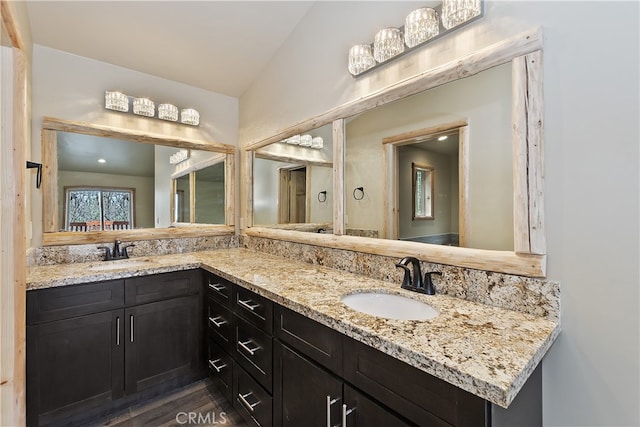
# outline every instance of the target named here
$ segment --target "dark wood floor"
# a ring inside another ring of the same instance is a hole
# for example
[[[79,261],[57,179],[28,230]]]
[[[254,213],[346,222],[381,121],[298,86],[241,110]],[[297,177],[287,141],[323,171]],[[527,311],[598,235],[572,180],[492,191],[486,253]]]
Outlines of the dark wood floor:
[[[88,426],[93,427],[105,426],[116,427],[144,427],[177,426],[181,427],[206,426],[245,427],[246,425],[242,419],[227,400],[217,392],[215,388],[209,380],[202,380],[186,387],[158,397],[152,401],[128,408],[105,419],[97,420]]]

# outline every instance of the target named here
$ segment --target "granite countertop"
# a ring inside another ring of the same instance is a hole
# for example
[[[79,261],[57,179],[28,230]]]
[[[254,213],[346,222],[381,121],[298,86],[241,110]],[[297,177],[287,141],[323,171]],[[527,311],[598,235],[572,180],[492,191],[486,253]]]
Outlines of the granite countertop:
[[[208,270],[323,324],[502,407],[509,405],[561,331],[559,324],[544,318],[476,303],[444,295],[428,296],[401,289],[398,285],[346,272],[243,249],[225,249],[220,250],[137,258],[111,263],[99,262],[32,267],[27,272],[27,289],[29,290],[198,268]],[[407,296],[428,303],[440,312],[437,317],[425,321],[385,319],[368,315],[351,309],[340,301],[341,295],[372,290]],[[122,268],[111,268],[120,263]]]

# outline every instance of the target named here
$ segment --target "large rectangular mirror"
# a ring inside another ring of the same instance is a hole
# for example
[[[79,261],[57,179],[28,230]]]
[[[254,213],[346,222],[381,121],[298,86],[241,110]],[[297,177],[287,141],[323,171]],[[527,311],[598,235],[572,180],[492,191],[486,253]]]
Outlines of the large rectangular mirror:
[[[346,120],[345,180],[346,192],[346,227],[370,230],[370,236],[398,240],[496,250],[513,251],[513,158],[511,127],[512,97],[511,64],[507,63],[482,72],[367,111]],[[415,215],[413,193],[415,164],[422,164],[422,170],[432,170],[434,193],[428,204],[436,209],[428,215]],[[349,196],[357,187],[365,187],[361,197]],[[385,159],[385,149],[390,156]]]
[[[546,241],[544,219],[543,167],[542,32],[536,29],[518,35],[379,90],[287,128],[270,137],[248,143],[243,149],[253,152],[292,134],[304,132],[319,125],[332,123],[334,135],[334,228],[336,236],[327,236],[250,226],[243,231],[250,236],[264,237],[395,257],[412,256],[431,262],[542,278],[546,273]],[[451,221],[441,230],[418,230],[411,218],[411,204],[405,204],[401,189],[411,191],[411,168],[400,168],[400,163],[432,163],[434,170],[434,215]],[[407,111],[398,113],[397,121],[389,126],[386,112],[403,99],[411,101],[446,89],[447,84],[460,80],[459,99],[469,102],[458,111],[447,105],[452,99],[444,95],[427,107],[417,104]],[[457,154],[447,154],[449,160],[431,148],[424,150],[420,144],[437,136],[446,136],[457,139]],[[478,89],[464,86],[495,73],[505,77],[499,88],[480,97]],[[348,228],[356,228],[387,238],[354,237],[345,235]],[[439,235],[455,235],[445,244],[421,243]],[[379,114],[380,121],[371,120],[373,128],[366,129],[360,117]],[[400,218],[400,214],[408,209],[409,227]],[[438,182],[451,190],[445,197]],[[372,179],[375,174],[385,177],[382,181]],[[375,157],[365,150],[375,147]],[[354,137],[363,139],[359,148]],[[438,212],[439,208],[446,208],[450,212]]]
[[[332,133],[330,124],[302,134],[296,134],[257,150],[254,154],[253,169],[253,224],[265,227],[322,233],[331,233],[333,226],[333,186]]]
[[[171,138],[82,123],[75,123],[57,119],[45,118],[43,125],[44,244],[89,242],[100,238],[111,239],[119,233],[125,238],[158,238],[160,231],[188,225],[189,231],[180,232],[172,231],[173,235],[191,234],[195,232],[193,225],[207,226],[212,233],[233,233],[233,179],[233,147],[223,144],[192,140]],[[176,188],[182,186],[183,177],[186,177],[186,189],[181,202],[182,214],[179,218],[173,217]]]

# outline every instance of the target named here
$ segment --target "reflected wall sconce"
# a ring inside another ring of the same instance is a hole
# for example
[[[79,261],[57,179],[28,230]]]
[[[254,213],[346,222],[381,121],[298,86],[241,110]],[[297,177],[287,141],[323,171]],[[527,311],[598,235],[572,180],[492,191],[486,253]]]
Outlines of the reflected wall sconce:
[[[281,142],[292,145],[297,145],[303,147],[315,149],[323,149],[323,138],[318,136],[314,137],[308,134],[302,135],[295,135],[289,138],[284,139],[279,142]]]
[[[319,202],[322,203],[326,202],[327,198],[327,191],[325,190],[319,192],[317,197]]]
[[[360,187],[356,187],[353,191],[353,196],[355,200],[361,200],[363,199],[365,194],[364,192],[364,188],[362,186]]]
[[[414,10],[407,15],[404,25],[398,28],[391,27],[382,29],[376,33],[372,44],[363,44],[355,45],[349,50],[348,63],[348,71],[355,77],[360,75],[404,54],[446,35],[453,31],[479,19],[484,15],[484,0],[442,0],[441,4],[433,8],[425,7]]]
[[[179,109],[176,105],[166,103],[158,104],[156,117],[156,107],[155,102],[147,98],[139,98],[130,96],[118,91],[105,91],[105,108],[112,110],[126,113],[130,112],[130,105],[132,106],[131,113],[146,117],[159,119],[167,121],[176,122],[180,119],[180,123],[195,126],[199,125],[200,116],[198,111],[192,108]]]

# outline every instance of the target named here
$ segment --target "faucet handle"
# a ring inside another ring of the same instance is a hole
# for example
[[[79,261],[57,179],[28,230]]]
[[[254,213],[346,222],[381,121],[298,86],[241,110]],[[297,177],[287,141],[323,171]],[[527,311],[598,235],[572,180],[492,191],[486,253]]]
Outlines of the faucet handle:
[[[128,258],[129,256],[128,252],[128,248],[133,247],[135,247],[135,244],[126,244],[128,245],[124,245],[121,249],[121,253],[124,258]]]
[[[404,270],[404,275],[401,287],[406,289],[411,287],[411,277],[409,268],[404,264],[400,263],[396,263],[395,266]]]
[[[110,248],[106,246],[98,246],[97,249],[104,249],[105,251],[105,260],[111,260],[113,256],[113,252],[112,252],[111,248]]]
[[[441,272],[434,271],[430,271],[425,273],[424,281],[424,285],[426,292],[426,294],[431,295],[435,295],[435,289],[433,286],[432,277],[430,276],[435,275],[443,276]]]

